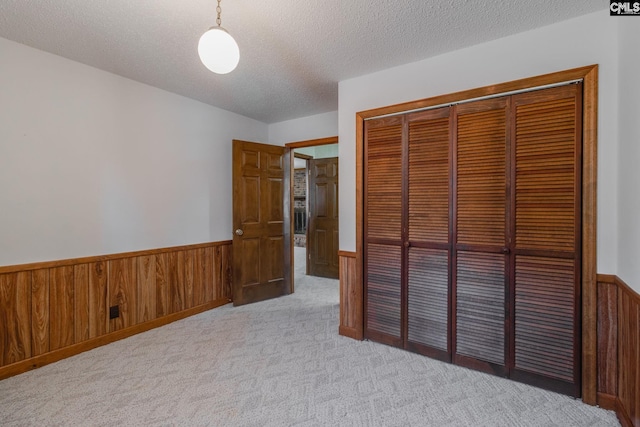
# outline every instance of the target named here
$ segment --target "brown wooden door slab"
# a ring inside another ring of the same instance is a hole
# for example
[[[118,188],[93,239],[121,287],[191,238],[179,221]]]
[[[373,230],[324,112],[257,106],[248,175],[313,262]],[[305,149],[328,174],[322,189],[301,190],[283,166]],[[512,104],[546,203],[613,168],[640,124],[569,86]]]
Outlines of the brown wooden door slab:
[[[405,348],[443,360],[450,361],[449,325],[450,287],[449,261],[451,252],[449,210],[450,212],[450,146],[451,108],[447,107],[415,113],[408,116],[408,241],[407,294],[407,331]]]
[[[288,184],[287,176],[288,166],[284,147],[233,140],[233,224],[234,228],[233,245],[233,305],[241,305],[276,297],[290,293],[289,275],[286,266],[290,242],[288,206],[285,210],[285,189]]]
[[[403,117],[391,117],[371,120],[365,123],[365,136],[364,205],[365,218],[364,231],[364,300],[365,304],[364,332],[365,338],[400,347],[403,343],[402,339],[403,312],[402,307],[402,263],[404,250],[403,243],[403,196],[405,192],[403,188]]]
[[[309,174],[309,220],[307,250],[308,254],[308,275],[339,279],[339,266],[338,253],[339,249],[338,226],[338,157],[319,159],[312,159],[308,160]]]
[[[452,271],[454,292],[454,322],[453,358],[456,363],[501,375],[506,375],[508,335],[506,324],[508,250],[507,243],[508,217],[508,115],[509,101],[506,97],[464,104],[456,107],[456,130],[454,146],[455,160],[454,211],[454,226],[455,246]]]
[[[512,274],[514,278],[514,363],[511,377],[578,397],[581,391],[580,368],[581,343],[579,329],[580,320],[581,246],[581,176],[582,164],[581,83],[513,96],[515,118],[513,163],[515,171],[514,212],[514,265]]]

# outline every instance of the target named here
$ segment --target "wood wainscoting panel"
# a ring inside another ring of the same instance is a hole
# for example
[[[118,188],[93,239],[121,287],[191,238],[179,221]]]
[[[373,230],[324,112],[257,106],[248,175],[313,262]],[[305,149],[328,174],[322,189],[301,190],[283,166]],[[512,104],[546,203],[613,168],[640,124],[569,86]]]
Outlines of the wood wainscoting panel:
[[[617,294],[617,289],[616,284],[598,281],[597,294],[598,303],[597,318],[597,340],[598,356],[597,365],[598,375],[597,388],[598,392],[614,396],[617,394],[617,365],[618,361],[617,352],[617,305],[618,301]]]
[[[119,306],[119,316],[110,320],[110,332],[123,329],[137,324],[137,287],[136,258],[126,258],[118,260],[113,260],[109,261],[109,307]]]
[[[362,287],[361,282],[357,280],[356,253],[343,251],[339,251],[339,269],[340,291],[340,317],[339,334],[345,336],[359,340],[363,340],[363,314],[362,310],[363,302]]]
[[[0,363],[8,364],[20,361],[31,357],[31,327],[30,322],[31,300],[31,275],[27,272],[0,275],[0,345]]]
[[[107,306],[108,286],[108,273],[106,261],[98,261],[89,263],[89,337],[94,338],[101,336],[107,333],[108,329],[109,315],[109,311]]]
[[[74,319],[75,315],[74,294],[74,266],[62,266],[64,267],[51,268],[49,273],[50,277],[50,349],[51,351],[65,347],[74,344],[75,326]]]
[[[74,342],[78,343],[89,339],[89,314],[90,310],[89,299],[89,265],[87,263],[74,265]]]
[[[161,317],[170,314],[169,305],[169,260],[168,253],[163,253],[155,256],[156,260],[156,317]]]
[[[184,309],[188,309],[194,307],[194,268],[195,254],[193,250],[187,250],[183,252],[183,272],[184,294]]]
[[[232,270],[232,254],[231,245],[226,245],[224,246],[217,246],[213,248],[213,255],[214,277],[212,293],[213,291],[213,300],[224,299],[232,300],[232,282],[231,278]]]
[[[31,283],[31,340],[32,356],[38,356],[50,352],[50,320],[49,315],[50,305],[49,300],[50,296],[49,279],[49,269],[41,269],[30,272],[32,276]],[[2,363],[0,359],[0,367]]]
[[[615,410],[622,425],[626,427],[640,427],[640,295],[630,288],[619,277],[607,275],[598,275],[597,305],[597,339],[598,371],[597,392],[598,404],[606,409]]]
[[[182,251],[168,253],[168,277],[169,313],[174,313],[182,311],[185,307],[184,300],[184,252]]]
[[[213,255],[212,248],[203,248],[195,250],[195,254],[193,272],[193,304],[196,306],[203,304],[212,298],[213,292]]]
[[[138,309],[137,314],[138,322],[145,322],[155,319],[157,311],[156,308],[157,297],[156,278],[156,259],[154,254],[147,256],[141,256],[137,258],[137,266],[138,282],[137,293]]]
[[[0,267],[0,380],[82,352],[231,302],[231,241],[217,242],[84,258]],[[116,305],[120,316],[109,320],[110,309]]]

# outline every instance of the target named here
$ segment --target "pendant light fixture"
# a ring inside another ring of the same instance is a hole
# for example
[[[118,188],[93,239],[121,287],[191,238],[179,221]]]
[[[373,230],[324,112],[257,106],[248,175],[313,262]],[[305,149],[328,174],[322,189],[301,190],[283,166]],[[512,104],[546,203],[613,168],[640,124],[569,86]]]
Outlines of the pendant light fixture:
[[[216,26],[212,27],[206,32],[201,37],[198,44],[198,53],[203,64],[211,71],[218,74],[227,74],[235,69],[239,61],[239,49],[237,43],[233,38],[221,25],[221,8],[220,4],[221,0],[217,0],[218,5],[216,9],[217,13]]]

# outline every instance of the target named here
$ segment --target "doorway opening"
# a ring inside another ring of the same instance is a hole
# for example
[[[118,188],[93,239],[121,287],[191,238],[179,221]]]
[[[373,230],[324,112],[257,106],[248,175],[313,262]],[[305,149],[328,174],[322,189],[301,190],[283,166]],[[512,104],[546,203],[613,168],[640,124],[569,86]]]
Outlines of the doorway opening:
[[[296,142],[285,145],[291,149],[291,184],[290,188],[291,242],[292,254],[291,259],[292,287],[297,278],[312,276],[338,279],[338,152],[337,137]]]

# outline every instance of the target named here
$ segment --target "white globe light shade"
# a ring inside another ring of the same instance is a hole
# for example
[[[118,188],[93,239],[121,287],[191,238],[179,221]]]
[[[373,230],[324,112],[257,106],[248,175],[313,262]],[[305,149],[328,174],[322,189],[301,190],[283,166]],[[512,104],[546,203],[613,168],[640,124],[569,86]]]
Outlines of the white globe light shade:
[[[211,71],[218,74],[226,74],[235,69],[239,61],[239,49],[237,44],[231,35],[221,27],[217,26],[210,29],[201,36],[198,46],[198,53],[203,64]]]

